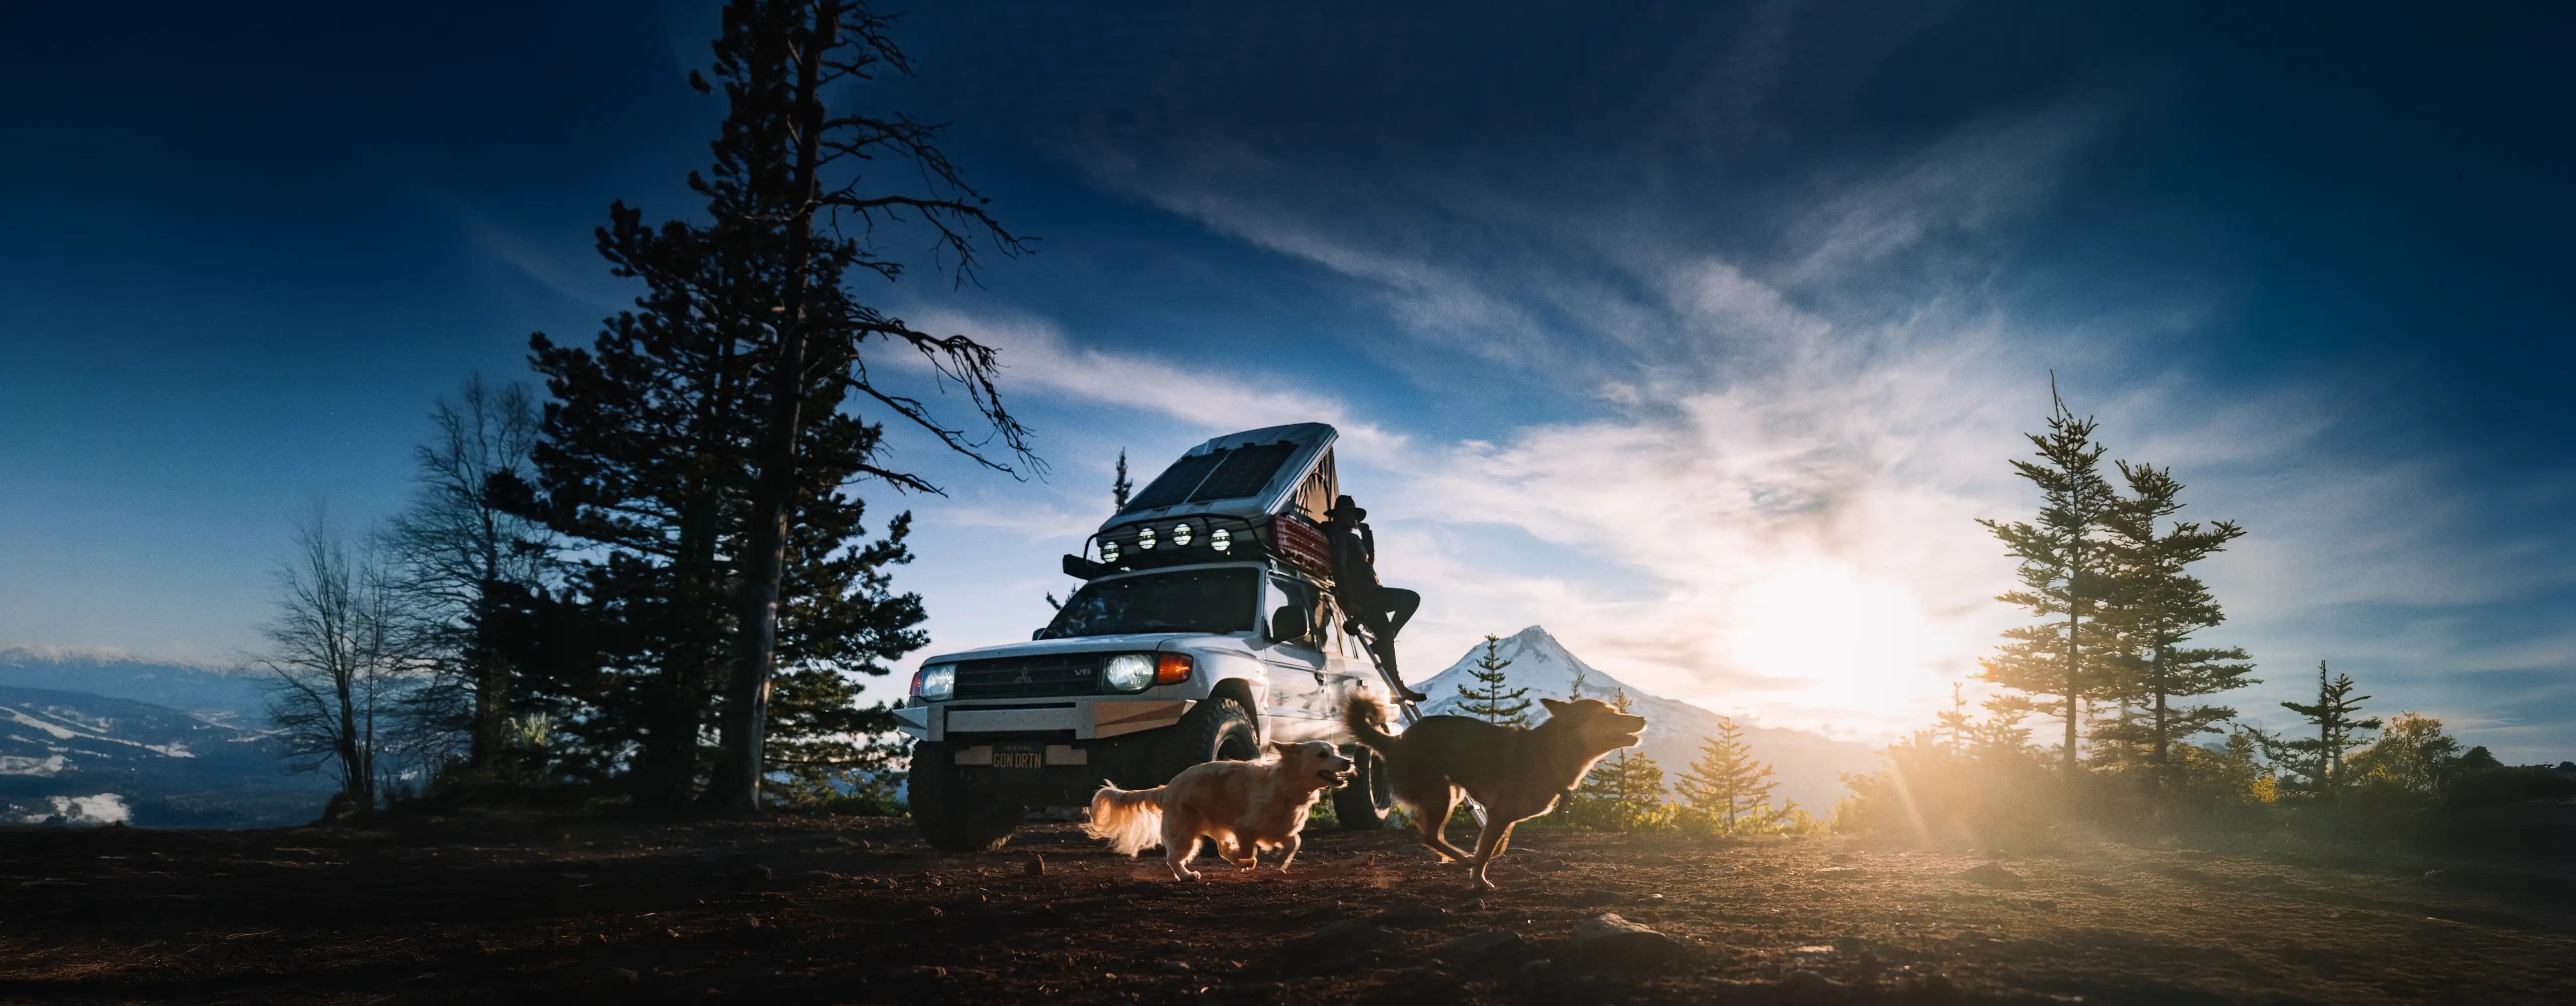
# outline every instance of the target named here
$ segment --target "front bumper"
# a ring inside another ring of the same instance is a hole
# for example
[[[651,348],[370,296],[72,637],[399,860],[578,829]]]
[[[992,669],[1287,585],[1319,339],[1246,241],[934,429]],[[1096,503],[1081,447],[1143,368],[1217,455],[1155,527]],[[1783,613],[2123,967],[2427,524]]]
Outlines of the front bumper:
[[[910,705],[892,711],[902,732],[915,739],[968,746],[988,736],[1036,740],[1083,741],[1113,738],[1176,724],[1198,700],[1076,696],[1064,698],[978,701],[966,700]]]

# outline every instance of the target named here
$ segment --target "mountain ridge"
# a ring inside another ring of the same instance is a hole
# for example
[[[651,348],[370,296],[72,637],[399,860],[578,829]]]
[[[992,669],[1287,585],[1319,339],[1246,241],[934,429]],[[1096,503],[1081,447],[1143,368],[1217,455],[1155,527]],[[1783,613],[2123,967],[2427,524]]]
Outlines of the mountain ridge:
[[[150,659],[77,655],[47,656],[25,648],[0,648],[0,687],[46,689],[140,702],[182,711],[219,724],[258,722],[264,711],[263,683],[257,676],[233,670]]]

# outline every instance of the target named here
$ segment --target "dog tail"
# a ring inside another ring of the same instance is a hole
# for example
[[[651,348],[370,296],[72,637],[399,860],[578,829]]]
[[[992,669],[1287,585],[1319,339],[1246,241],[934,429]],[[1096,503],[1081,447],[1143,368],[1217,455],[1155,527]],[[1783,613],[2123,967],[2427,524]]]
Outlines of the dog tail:
[[[1121,790],[1105,782],[1090,801],[1090,820],[1081,827],[1091,837],[1111,841],[1114,851],[1133,856],[1143,849],[1161,844],[1162,798],[1167,786],[1133,791]]]
[[[1381,703],[1373,697],[1365,694],[1353,694],[1343,709],[1343,723],[1358,742],[1382,755],[1391,755],[1399,739],[1384,730],[1385,710]]]

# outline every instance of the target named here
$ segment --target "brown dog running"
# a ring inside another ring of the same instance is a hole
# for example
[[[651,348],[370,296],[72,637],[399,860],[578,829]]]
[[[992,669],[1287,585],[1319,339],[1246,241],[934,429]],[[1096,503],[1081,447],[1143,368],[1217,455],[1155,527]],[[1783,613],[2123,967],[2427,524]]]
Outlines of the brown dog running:
[[[1486,876],[1487,865],[1503,852],[1515,823],[1546,814],[1609,752],[1636,745],[1648,721],[1591,698],[1568,702],[1541,698],[1550,718],[1536,728],[1500,726],[1465,716],[1441,715],[1422,718],[1400,736],[1383,730],[1384,708],[1373,698],[1360,694],[1345,705],[1344,721],[1359,742],[1382,755],[1394,798],[1411,812],[1422,843],[1447,861],[1469,860],[1471,855],[1449,844],[1442,834],[1462,789],[1487,812],[1472,859],[1472,875],[1477,891],[1495,889]]]
[[[1203,837],[1214,839],[1219,857],[1252,869],[1262,848],[1285,849],[1278,869],[1286,872],[1301,844],[1300,832],[1319,792],[1347,785],[1355,763],[1324,741],[1301,743],[1274,742],[1269,747],[1275,756],[1259,761],[1213,761],[1186,768],[1161,787],[1128,792],[1106,784],[1091,798],[1091,820],[1082,827],[1091,836],[1111,841],[1116,851],[1132,856],[1143,849],[1160,843],[1175,879],[1200,879],[1189,867]]]

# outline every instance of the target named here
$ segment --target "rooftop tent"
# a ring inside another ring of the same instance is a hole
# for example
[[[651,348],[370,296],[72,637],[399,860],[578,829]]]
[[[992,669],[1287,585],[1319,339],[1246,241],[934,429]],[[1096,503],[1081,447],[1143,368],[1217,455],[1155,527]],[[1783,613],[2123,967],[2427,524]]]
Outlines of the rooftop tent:
[[[1330,504],[1337,486],[1331,447],[1338,435],[1325,424],[1298,424],[1243,432],[1209,440],[1185,454],[1140,491],[1112,522],[1193,512],[1228,513],[1250,516],[1294,509],[1316,520]]]
[[[1185,502],[1206,477],[1225,460],[1231,452],[1221,449],[1205,454],[1186,455],[1167,469],[1141,492],[1134,496],[1122,513],[1165,508]]]

